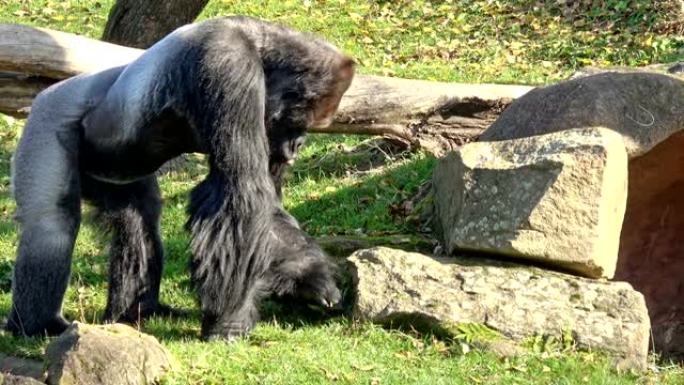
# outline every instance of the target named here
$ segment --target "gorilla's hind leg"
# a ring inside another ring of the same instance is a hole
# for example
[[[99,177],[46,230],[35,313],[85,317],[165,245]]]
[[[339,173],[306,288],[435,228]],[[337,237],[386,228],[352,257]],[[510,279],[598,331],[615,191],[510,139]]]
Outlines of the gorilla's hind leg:
[[[112,235],[109,275],[108,299],[104,317],[108,321],[135,322],[153,313],[166,311],[168,309],[159,304],[159,295],[160,283],[163,266],[163,248],[159,233],[159,219],[161,211],[161,202],[158,184],[155,176],[124,185],[109,184],[85,176],[83,184],[83,194],[86,199],[93,202],[98,210],[98,217]]]
[[[72,207],[60,207],[41,217],[22,221],[21,234],[14,274],[12,307],[8,320],[7,329],[17,335],[57,335],[62,333],[69,324],[61,315],[61,306],[69,279],[71,258],[80,218],[77,205],[68,205]]]
[[[267,287],[264,280],[259,279],[254,282],[244,295],[241,307],[230,312],[224,312],[216,315],[212,312],[205,312],[202,321],[202,337],[209,341],[222,339],[226,339],[232,341],[249,333],[259,318],[259,305],[261,301],[267,293]]]
[[[17,219],[20,225],[20,236],[12,288],[12,305],[6,328],[16,335],[58,335],[70,325],[61,314],[62,302],[69,282],[71,258],[81,218],[77,147],[78,137],[75,132],[63,131],[57,134],[35,123],[39,119],[34,116],[25,129],[25,133],[15,154],[13,175],[14,193],[17,204]]]

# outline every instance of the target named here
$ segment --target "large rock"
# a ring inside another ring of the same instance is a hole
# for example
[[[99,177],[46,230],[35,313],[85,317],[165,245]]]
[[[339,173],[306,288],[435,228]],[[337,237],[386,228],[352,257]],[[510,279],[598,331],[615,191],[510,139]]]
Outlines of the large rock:
[[[154,337],[142,333],[126,325],[117,324],[97,326],[75,323],[61,335],[48,345],[45,358],[48,371],[47,383],[53,385],[140,385],[157,383],[164,373],[170,369],[172,360],[170,355],[158,342]]]
[[[684,81],[663,74],[645,73],[617,73],[613,72],[578,78],[550,86],[537,88],[515,100],[480,137],[480,141],[496,141],[520,138],[577,128],[602,126],[615,130],[623,135],[630,158],[642,155],[670,136],[684,128]]]
[[[684,201],[681,197],[684,192],[684,87],[684,81],[663,75],[640,73],[625,74],[608,73],[582,78],[534,90],[516,100],[482,136],[482,140],[508,140],[585,126],[601,125],[622,134],[627,144],[629,159],[628,201],[621,236],[618,265],[615,278],[628,281],[645,295],[652,321],[655,350],[674,358],[684,358],[684,241]]]
[[[597,128],[573,130],[511,141],[471,143],[441,159],[434,172],[433,182],[436,219],[448,254],[464,249],[507,254],[513,258],[530,259],[589,277],[612,277],[615,271],[620,234],[627,193],[627,159],[624,144],[620,136],[609,130]]]
[[[508,265],[467,265],[456,259],[440,259],[382,247],[355,252],[348,260],[357,291],[353,312],[359,318],[384,323],[410,319],[436,323],[480,323],[498,331],[505,336],[519,341],[538,335],[561,337],[564,332],[571,331],[575,342],[579,348],[605,351],[615,356],[623,367],[643,368],[646,364],[649,335],[649,321],[643,296],[625,282],[597,281],[534,268]]]
[[[641,67],[612,66],[608,67],[597,67],[589,66],[581,68],[570,77],[572,79],[594,75],[609,72],[632,73],[638,72],[643,73],[655,73],[664,74],[684,79],[684,62],[674,62],[670,63],[663,63],[653,64]]]

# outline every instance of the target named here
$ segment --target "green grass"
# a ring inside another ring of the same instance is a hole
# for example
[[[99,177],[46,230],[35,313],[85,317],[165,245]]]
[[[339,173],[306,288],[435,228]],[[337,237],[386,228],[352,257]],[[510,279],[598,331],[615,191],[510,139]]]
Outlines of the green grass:
[[[409,154],[391,155],[376,146],[374,140],[361,141],[357,138],[338,135],[319,136],[302,151],[300,159],[293,169],[287,184],[287,193],[284,200],[285,206],[299,219],[309,232],[315,235],[362,233],[369,235],[413,231],[410,223],[403,219],[392,217],[388,208],[414,195],[421,184],[430,178],[434,159],[422,154]],[[379,171],[370,167],[376,162],[385,160],[390,163]]]
[[[541,83],[563,78],[583,64],[638,65],[683,58],[682,27],[666,6],[675,2],[630,1],[578,2],[578,8],[566,8],[551,0],[540,6],[533,0],[489,1],[318,1],[265,0],[259,1],[211,1],[200,18],[230,14],[250,14],[326,36],[360,61],[360,72],[449,81]],[[199,341],[199,316],[188,275],[188,236],[184,229],[187,194],[207,170],[200,156],[192,156],[186,168],[160,178],[165,202],[161,226],[167,258],[161,296],[168,304],[192,310],[191,317],[180,319],[153,318],[143,329],[157,337],[178,358],[179,368],[166,379],[167,384],[291,384],[296,383],[393,384],[684,384],[684,374],[680,366],[656,366],[644,376],[614,371],[609,360],[600,354],[542,348],[521,358],[505,359],[476,350],[463,354],[463,339],[439,339],[431,335],[391,330],[341,317],[325,320],[310,309],[293,310],[275,302],[267,304],[264,319],[250,337],[231,344]],[[403,216],[391,214],[389,209],[410,198],[430,175],[435,160],[423,153],[400,153],[375,140],[361,137],[313,135],[291,173],[285,188],[285,205],[313,235],[360,233],[374,235],[416,232],[414,224]],[[106,301],[107,238],[87,219],[81,229],[74,257],[72,279],[63,310],[69,318],[89,322],[99,321]],[[23,1],[0,0],[0,22],[18,22],[99,37],[112,0]],[[15,205],[9,194],[9,160],[23,122],[0,116],[0,315],[7,314],[10,301],[11,270],[18,238],[12,217]],[[46,344],[45,340],[16,338],[0,331],[0,352],[40,358]]]
[[[677,24],[669,6],[676,6],[676,2],[651,0],[587,2],[573,9],[560,5],[555,1],[517,0],[472,1],[468,0],[418,1],[414,0],[376,1],[243,1],[214,2],[205,10],[203,17],[235,12],[265,17],[326,36],[357,58],[366,72],[412,78],[471,82],[542,83],[563,78],[583,65],[640,65],[684,57],[684,41],[681,24]]]
[[[275,0],[240,1],[236,0],[214,0],[209,3],[199,19],[220,15],[245,14],[277,21],[293,27],[323,35],[357,59],[362,72],[416,78],[451,81],[521,83],[543,83],[564,78],[583,65],[642,65],[684,58],[684,20],[675,12],[679,4],[677,0],[540,1],[536,0],[442,0],[438,1],[414,0],[351,1]],[[32,1],[0,0],[0,22],[16,22],[53,28],[96,37],[100,34],[113,0],[36,0]]]

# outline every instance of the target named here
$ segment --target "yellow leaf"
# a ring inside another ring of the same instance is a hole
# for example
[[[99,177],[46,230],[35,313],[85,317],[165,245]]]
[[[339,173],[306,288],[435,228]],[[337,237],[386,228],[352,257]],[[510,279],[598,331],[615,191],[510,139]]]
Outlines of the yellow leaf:
[[[653,46],[653,35],[649,36],[644,40],[644,44],[648,46]]]
[[[360,371],[370,371],[374,369],[376,367],[373,365],[360,365],[352,364],[352,367]]]
[[[518,41],[514,41],[510,43],[510,48],[515,50],[519,50],[523,48],[524,46],[524,44]]]
[[[350,13],[349,12],[349,16],[353,19],[351,20],[357,21],[361,20],[363,17],[363,16],[357,13],[352,13],[354,12]]]

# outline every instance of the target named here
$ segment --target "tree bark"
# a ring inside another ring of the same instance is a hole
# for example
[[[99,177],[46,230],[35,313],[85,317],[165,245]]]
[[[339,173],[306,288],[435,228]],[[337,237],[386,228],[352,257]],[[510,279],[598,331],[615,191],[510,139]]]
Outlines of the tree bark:
[[[139,48],[147,48],[178,27],[191,22],[198,16],[207,4],[209,0],[117,0],[110,13],[103,35],[102,40],[117,44]]]
[[[456,147],[475,138],[498,117],[499,113],[514,99],[529,91],[533,87],[509,85],[447,83],[428,81],[357,75],[343,98],[333,124],[329,127],[314,130],[313,132],[376,135],[383,135],[398,139],[406,144],[427,149],[437,154]],[[144,51],[137,49],[124,47],[65,33],[14,25],[0,25],[0,72],[13,72],[4,75],[5,81],[0,81],[0,111],[18,117],[26,116],[32,97],[51,82],[85,72],[96,71],[128,63],[138,57]]]

